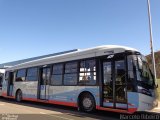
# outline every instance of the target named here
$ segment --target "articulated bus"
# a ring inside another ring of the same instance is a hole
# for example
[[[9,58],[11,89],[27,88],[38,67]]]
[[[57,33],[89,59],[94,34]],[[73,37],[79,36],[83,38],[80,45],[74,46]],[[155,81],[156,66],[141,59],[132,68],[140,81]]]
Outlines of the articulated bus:
[[[2,96],[8,98],[12,98],[19,102],[23,100],[38,102],[68,106],[76,107],[79,110],[86,112],[92,112],[96,110],[100,110],[131,114],[138,111],[143,111],[152,109],[158,105],[157,99],[156,88],[154,77],[152,73],[144,56],[139,52],[135,49],[127,47],[114,45],[107,45],[88,49],[80,50],[73,52],[46,58],[36,60],[17,65],[10,68],[6,69],[5,78],[3,82],[2,92]]]

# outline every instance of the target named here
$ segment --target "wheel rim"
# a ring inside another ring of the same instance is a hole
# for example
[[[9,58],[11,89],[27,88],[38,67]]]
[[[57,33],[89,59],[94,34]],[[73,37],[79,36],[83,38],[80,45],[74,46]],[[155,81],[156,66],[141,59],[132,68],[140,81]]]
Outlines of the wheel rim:
[[[92,102],[90,98],[84,98],[82,103],[85,109],[87,109],[91,107],[92,106]]]

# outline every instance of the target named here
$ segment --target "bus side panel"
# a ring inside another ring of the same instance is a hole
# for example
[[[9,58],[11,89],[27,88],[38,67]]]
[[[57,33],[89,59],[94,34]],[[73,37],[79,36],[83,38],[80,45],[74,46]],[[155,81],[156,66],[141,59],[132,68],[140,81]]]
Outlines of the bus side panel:
[[[77,105],[76,102],[76,88],[78,87],[74,86],[50,86],[49,89],[49,99],[50,103],[57,104],[72,106],[76,106]]]
[[[3,79],[2,88],[2,96],[5,97],[7,96],[7,92],[8,82],[4,80]]]
[[[13,92],[14,90],[13,94],[16,95],[17,90],[20,89],[22,91],[23,97],[24,98],[34,98],[35,99],[36,98],[37,100],[37,90],[38,82],[34,82],[30,81],[31,82],[15,82],[14,84],[14,88]]]
[[[139,106],[138,111],[142,111],[151,110],[152,109],[158,105],[158,100],[154,97],[149,96],[144,94],[138,93],[139,97]]]
[[[137,101],[139,101],[139,97],[138,93],[134,92],[129,92],[127,93],[128,99],[128,109],[133,109],[137,110],[139,106],[139,102]]]
[[[26,89],[26,93],[23,95],[27,98],[32,98],[37,99],[37,91],[38,85],[38,81],[34,82],[35,81],[29,81],[31,82],[26,82],[26,87],[27,85]]]
[[[73,104],[75,106],[77,106],[78,97],[80,94],[81,93],[85,91],[87,91],[91,93],[94,97],[96,101],[96,104],[99,105],[99,96],[98,98],[99,92],[99,87],[95,86],[91,87],[81,86],[52,86],[54,87],[50,86],[49,95],[49,100],[54,102],[55,101],[63,102],[65,103],[67,102]]]
[[[156,99],[153,97],[139,93],[133,92],[128,92],[128,104],[129,106],[127,107],[132,108],[137,108],[136,112],[137,111],[141,111],[150,110],[154,108],[158,103],[157,99]]]

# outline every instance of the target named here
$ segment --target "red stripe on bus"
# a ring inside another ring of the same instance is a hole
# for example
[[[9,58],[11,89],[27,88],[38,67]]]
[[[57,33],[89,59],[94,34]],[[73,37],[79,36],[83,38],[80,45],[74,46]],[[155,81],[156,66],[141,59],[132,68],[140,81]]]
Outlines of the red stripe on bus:
[[[78,107],[76,103],[72,102],[65,102],[52,100],[46,101],[48,100],[38,100],[34,98],[23,98],[23,100],[31,101],[36,102],[46,103],[53,104],[61,105],[73,107]],[[131,114],[135,112],[136,112],[137,108],[130,108],[127,110],[123,110],[110,108],[106,108],[98,106],[96,106],[96,109],[99,110],[108,111],[120,113],[126,113]]]
[[[51,100],[48,102],[52,104],[57,104],[67,106],[73,107],[77,107],[77,104],[74,102],[64,102]]]
[[[34,98],[23,98],[23,100],[35,102],[45,103],[54,104],[67,106],[74,107],[78,107],[77,104],[78,103],[72,102],[65,102],[52,100],[47,101],[49,100],[41,100]],[[121,113],[126,113],[131,114],[137,111],[137,108],[128,108],[128,110],[123,110],[110,108],[106,108],[98,106],[96,106],[96,109],[99,110],[107,111]],[[8,94],[3,93],[3,97],[9,98],[13,98],[12,99],[16,97],[14,96],[5,96]]]
[[[1,96],[5,98],[15,99],[15,96]]]
[[[128,112],[131,113],[133,113],[137,111],[137,108],[128,108]]]
[[[77,104],[73,102],[65,102],[61,101],[49,100],[50,101],[46,100],[40,100],[33,98],[23,98],[23,100],[36,102],[47,103],[61,105],[73,107],[77,107]]]
[[[14,96],[7,96],[7,93],[3,92],[2,95],[2,97],[7,98],[15,99],[14,98],[16,97]]]
[[[8,94],[3,92],[2,95],[3,97],[8,96],[6,95]]]
[[[128,105],[133,107],[134,106],[136,105],[129,103],[128,104]]]

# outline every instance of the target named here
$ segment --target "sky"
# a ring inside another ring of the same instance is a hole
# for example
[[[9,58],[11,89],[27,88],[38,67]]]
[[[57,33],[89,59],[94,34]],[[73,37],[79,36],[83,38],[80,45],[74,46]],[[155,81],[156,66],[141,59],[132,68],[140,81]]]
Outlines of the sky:
[[[67,50],[88,48],[103,45],[121,45],[131,47],[138,49],[141,53],[146,55],[150,53],[150,42],[148,18],[147,4],[147,0],[0,0],[0,63],[18,60],[32,57],[54,53],[63,51]],[[153,33],[154,47],[155,51],[160,50],[160,0],[151,0],[151,9]]]

